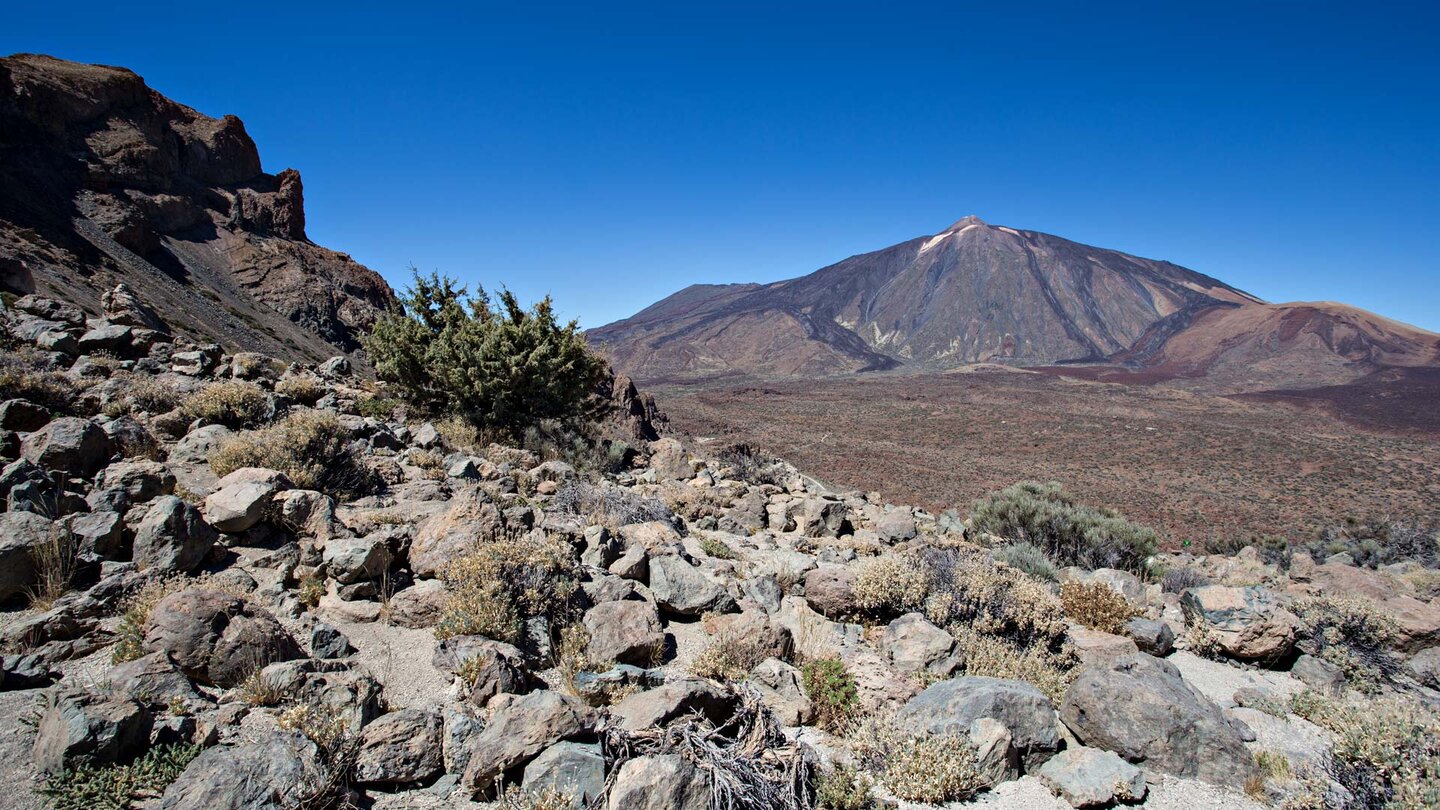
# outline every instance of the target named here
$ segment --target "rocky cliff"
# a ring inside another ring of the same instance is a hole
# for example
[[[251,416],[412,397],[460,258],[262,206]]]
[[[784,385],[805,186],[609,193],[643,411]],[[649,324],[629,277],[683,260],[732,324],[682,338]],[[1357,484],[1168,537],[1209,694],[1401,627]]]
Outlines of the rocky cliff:
[[[43,294],[68,300],[93,315],[102,312],[101,296],[122,282],[153,307],[168,330],[230,348],[315,359],[358,348],[358,336],[395,297],[383,278],[345,255],[311,243],[306,235],[302,180],[293,168],[274,175],[265,173],[255,144],[237,117],[211,118],[160,95],[129,70],[24,54],[0,59],[0,283],[7,292]]]

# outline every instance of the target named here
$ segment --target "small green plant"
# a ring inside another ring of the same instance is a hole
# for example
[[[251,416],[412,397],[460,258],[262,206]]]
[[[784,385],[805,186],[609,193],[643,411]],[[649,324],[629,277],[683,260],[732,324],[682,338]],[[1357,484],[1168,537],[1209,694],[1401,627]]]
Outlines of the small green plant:
[[[368,397],[357,401],[356,406],[357,411],[361,416],[383,420],[389,420],[394,414],[395,410],[403,404],[400,399],[385,397]]]
[[[53,810],[130,810],[141,798],[161,794],[204,749],[197,745],[169,744],[157,746],[129,764],[98,766],[82,764],[61,774],[51,776],[36,790],[46,798]]]
[[[992,553],[994,559],[1042,580],[1053,582],[1058,579],[1058,572],[1056,567],[1040,548],[1031,543],[1022,541],[1008,544],[995,549]]]
[[[237,429],[256,426],[264,421],[269,410],[268,400],[265,390],[255,383],[238,380],[229,380],[209,384],[184,399],[180,406],[182,413],[192,418]]]
[[[1091,570],[1105,567],[1126,570],[1139,574],[1144,572],[1146,561],[1158,547],[1158,537],[1153,530],[1127,520],[1114,511],[1079,504],[1056,483],[1021,482],[991,495],[975,505],[971,516],[973,528],[1010,540],[1029,542],[1043,551],[1050,560],[1062,565],[1075,565]]]
[[[841,733],[860,712],[857,683],[839,657],[828,657],[808,661],[802,668],[802,683],[815,708],[817,725],[824,730],[834,733]]]
[[[326,592],[324,579],[311,572],[302,576],[297,583],[296,598],[303,604],[311,608],[317,607]]]
[[[713,537],[706,537],[701,539],[700,544],[702,550],[707,556],[718,559],[732,560],[737,558],[736,553],[725,542]]]
[[[1126,622],[1140,614],[1122,595],[1104,583],[1099,582],[1087,584],[1073,581],[1063,583],[1060,588],[1060,597],[1063,610],[1068,617],[1090,630],[1120,635]]]
[[[499,810],[568,810],[580,806],[577,800],[552,787],[544,788],[540,790],[526,790],[514,784],[499,789],[497,802]]]
[[[815,800],[817,810],[868,810],[875,806],[870,794],[871,780],[852,765],[837,764],[818,778],[815,787]]]

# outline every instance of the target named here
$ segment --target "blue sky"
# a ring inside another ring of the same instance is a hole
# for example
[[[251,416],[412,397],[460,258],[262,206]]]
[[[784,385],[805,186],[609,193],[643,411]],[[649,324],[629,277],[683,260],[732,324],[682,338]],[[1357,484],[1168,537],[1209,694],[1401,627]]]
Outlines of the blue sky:
[[[133,68],[161,92],[211,115],[239,114],[258,143],[268,172],[294,166],[304,174],[310,238],[351,254],[398,285],[411,263],[492,287],[506,284],[526,300],[552,293],[561,311],[592,327],[625,316],[690,283],[771,280],[804,274],[841,258],[942,229],[965,214],[1190,266],[1272,300],[1341,300],[1440,332],[1440,3],[748,3],[720,4],[473,4],[460,11],[417,2],[377,4],[24,3],[6,10],[0,52],[30,51]]]

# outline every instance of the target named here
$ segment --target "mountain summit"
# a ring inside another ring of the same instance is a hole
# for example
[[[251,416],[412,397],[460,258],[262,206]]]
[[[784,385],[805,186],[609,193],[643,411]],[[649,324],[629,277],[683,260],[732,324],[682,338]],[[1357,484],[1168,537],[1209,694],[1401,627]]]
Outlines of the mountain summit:
[[[1202,377],[1214,366],[1236,367],[1301,351],[1313,365],[1317,353],[1341,367],[1361,364],[1348,379],[1383,365],[1424,365],[1436,362],[1440,346],[1432,334],[1338,305],[1272,305],[1214,278],[1177,265],[1077,243],[1048,234],[994,225],[969,215],[940,232],[847,259],[800,278],[761,285],[692,286],[626,319],[592,331],[589,336],[622,369],[640,378],[697,377],[728,373],[803,377],[889,369],[944,370],[981,362],[1026,366],[1113,364],[1132,369],[1159,369],[1173,377]]]

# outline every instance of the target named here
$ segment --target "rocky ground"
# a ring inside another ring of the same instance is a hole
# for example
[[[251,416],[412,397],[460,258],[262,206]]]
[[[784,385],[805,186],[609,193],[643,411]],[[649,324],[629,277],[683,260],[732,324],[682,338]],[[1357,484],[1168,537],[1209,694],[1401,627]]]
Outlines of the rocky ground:
[[[0,587],[4,677],[0,684],[0,762],[9,783],[0,807],[251,808],[310,807],[705,808],[920,806],[930,800],[999,808],[1090,807],[1121,803],[1168,808],[1419,806],[1433,796],[1434,758],[1367,770],[1343,711],[1371,711],[1377,739],[1393,709],[1411,737],[1434,732],[1440,657],[1433,537],[1414,561],[1367,567],[1349,551],[1327,556],[1248,548],[1232,556],[1157,555],[1140,570],[1058,568],[1021,556],[1007,539],[978,531],[962,516],[884,503],[878,495],[835,490],[789,465],[743,448],[685,445],[672,438],[587,449],[490,443],[455,421],[412,418],[340,359],[309,365],[179,343],[139,324],[121,295],[104,319],[87,319],[62,303],[27,297],[8,307],[0,408]]]

